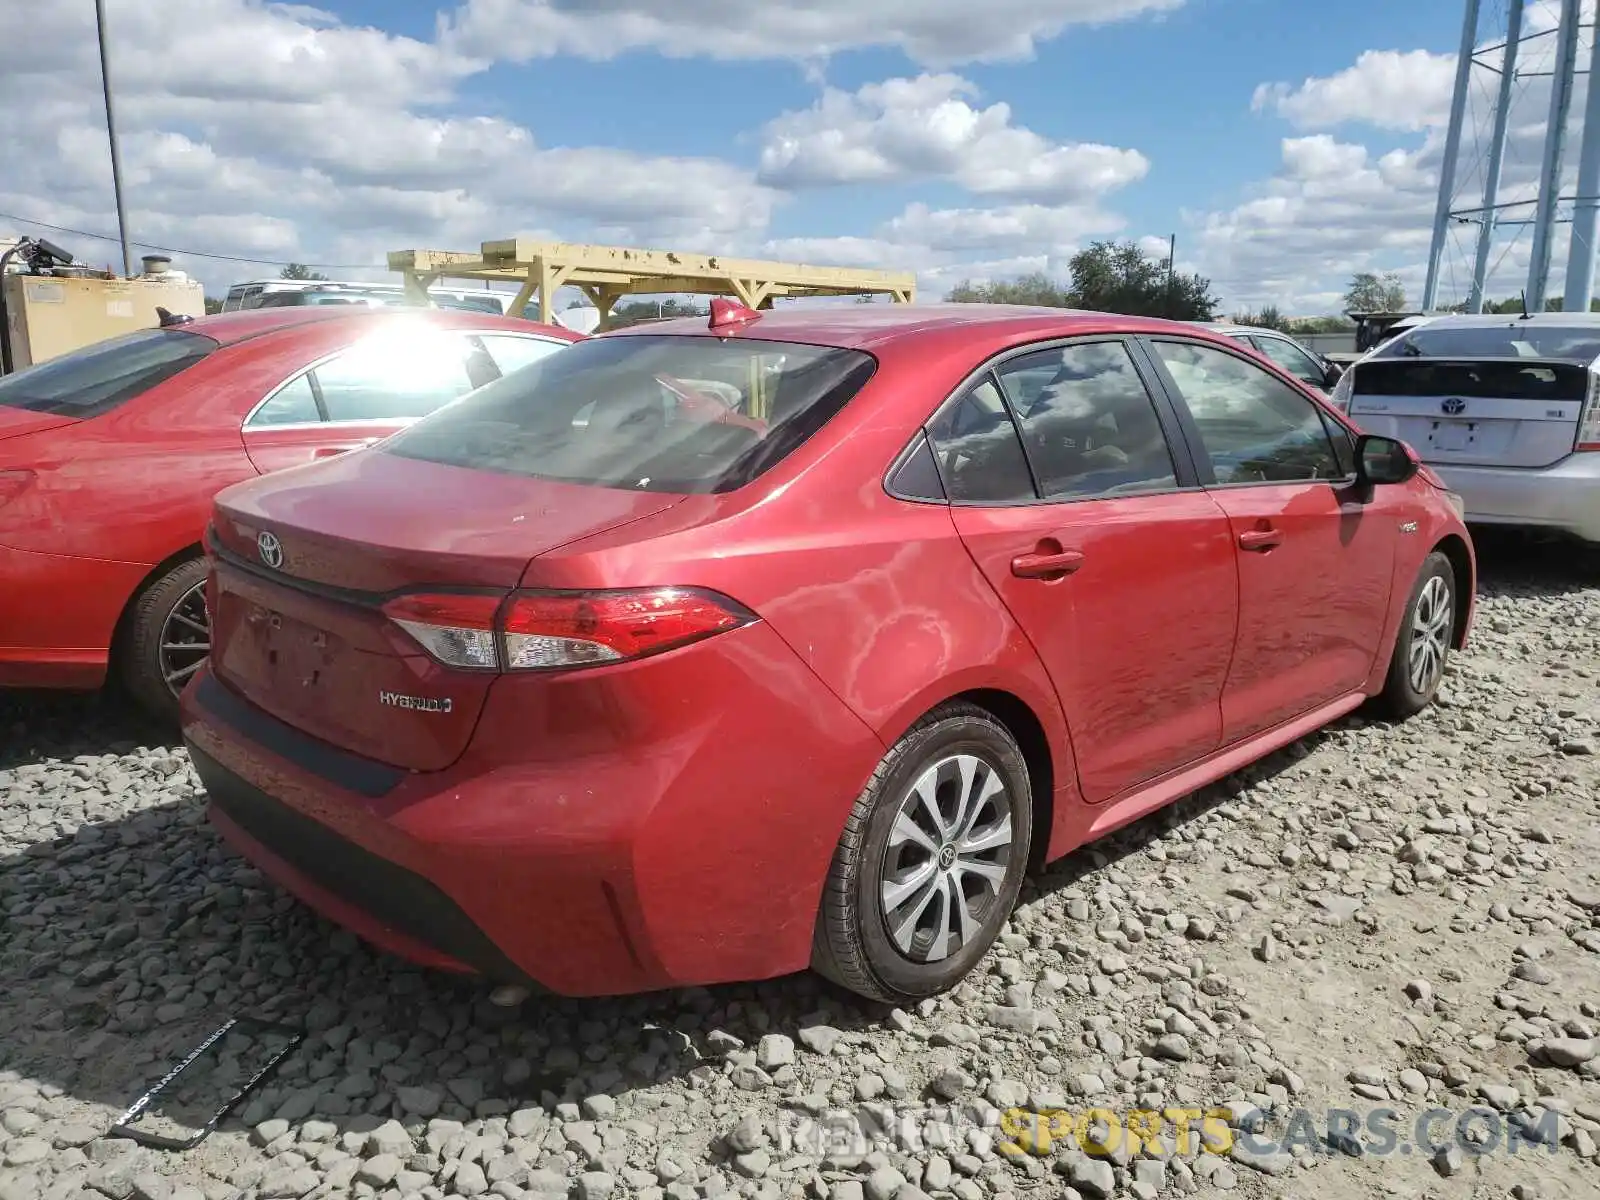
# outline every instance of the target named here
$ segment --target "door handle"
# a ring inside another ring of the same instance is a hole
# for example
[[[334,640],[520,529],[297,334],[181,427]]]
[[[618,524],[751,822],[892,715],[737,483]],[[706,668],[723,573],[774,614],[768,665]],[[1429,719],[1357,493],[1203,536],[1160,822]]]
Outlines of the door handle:
[[[313,450],[312,455],[313,459],[320,459],[332,457],[348,452],[349,447],[318,447]]]
[[[1078,551],[1058,549],[1043,550],[1014,557],[1011,563],[1011,572],[1015,577],[1027,579],[1039,579],[1048,581],[1062,578],[1077,571],[1083,563],[1084,555]]]
[[[1264,552],[1283,544],[1283,533],[1274,529],[1256,529],[1239,533],[1238,542],[1241,549],[1248,551]]]

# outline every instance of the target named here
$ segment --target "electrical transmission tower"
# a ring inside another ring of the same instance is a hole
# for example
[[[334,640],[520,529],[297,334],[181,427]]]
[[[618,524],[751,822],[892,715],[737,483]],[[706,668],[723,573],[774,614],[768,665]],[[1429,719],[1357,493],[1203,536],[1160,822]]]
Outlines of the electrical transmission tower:
[[[1592,21],[1583,21],[1584,0],[1560,0],[1557,25],[1527,31],[1525,18],[1535,9],[1542,16],[1549,6],[1516,0],[1502,0],[1504,21],[1485,36],[1480,32],[1481,0],[1467,0],[1445,143],[1422,308],[1426,312],[1437,308],[1442,262],[1453,226],[1477,226],[1467,310],[1481,313],[1497,231],[1532,229],[1531,256],[1524,295],[1528,312],[1542,311],[1546,304],[1555,230],[1559,224],[1572,224],[1562,307],[1567,311],[1588,311],[1594,286],[1596,234],[1600,219],[1600,87],[1589,86],[1582,123],[1576,186],[1572,194],[1562,195],[1569,122],[1578,76],[1600,77],[1600,41]],[[1550,91],[1542,154],[1533,196],[1503,201],[1500,196],[1514,105],[1531,79],[1549,79]],[[1475,82],[1483,73],[1494,78],[1487,142],[1479,141],[1480,130],[1473,130],[1474,148],[1484,156],[1474,170],[1461,171],[1462,144],[1469,120],[1468,103]],[[1554,39],[1549,69],[1529,69],[1519,65],[1529,44]],[[1466,178],[1481,177],[1481,202],[1469,207],[1458,207]],[[1579,70],[1580,32],[1589,30],[1587,70]]]

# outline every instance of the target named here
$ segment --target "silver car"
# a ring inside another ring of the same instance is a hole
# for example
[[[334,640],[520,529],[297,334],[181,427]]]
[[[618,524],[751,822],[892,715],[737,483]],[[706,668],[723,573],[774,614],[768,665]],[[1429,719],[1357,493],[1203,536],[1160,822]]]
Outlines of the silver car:
[[[1269,328],[1214,321],[1193,323],[1238,341],[1258,351],[1295,377],[1315,389],[1326,392],[1335,385],[1341,375],[1341,369],[1330,360],[1287,335]]]
[[[1362,429],[1405,440],[1465,504],[1467,522],[1555,531],[1600,544],[1600,313],[1540,313],[1529,316],[1485,315],[1440,316],[1401,334],[1355,363],[1338,385],[1334,400]]]

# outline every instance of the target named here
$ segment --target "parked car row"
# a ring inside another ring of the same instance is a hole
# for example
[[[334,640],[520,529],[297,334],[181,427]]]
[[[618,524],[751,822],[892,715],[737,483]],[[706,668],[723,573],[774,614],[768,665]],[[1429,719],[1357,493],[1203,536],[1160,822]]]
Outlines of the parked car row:
[[[719,299],[709,316],[582,338],[499,318],[297,306],[221,316],[105,348],[0,394],[0,564],[24,585],[0,600],[10,680],[91,683],[124,657],[148,702],[176,703],[216,828],[248,859],[311,906],[395,954],[514,987],[593,996],[775,976],[810,967],[860,995],[900,1004],[950,989],[979,963],[1007,921],[1025,874],[1365,704],[1401,720],[1429,704],[1472,622],[1475,559],[1458,500],[1402,440],[1363,431],[1252,340],[1188,324],[1005,306],[841,306],[761,312]]]
[[[0,379],[0,595],[0,686],[97,687],[112,672],[149,711],[175,719],[177,694],[209,653],[210,629],[203,601],[205,566],[202,539],[213,497],[225,485],[365,446],[465,393],[577,339],[566,330],[496,316],[443,311],[298,307],[225,314],[112,338]]]

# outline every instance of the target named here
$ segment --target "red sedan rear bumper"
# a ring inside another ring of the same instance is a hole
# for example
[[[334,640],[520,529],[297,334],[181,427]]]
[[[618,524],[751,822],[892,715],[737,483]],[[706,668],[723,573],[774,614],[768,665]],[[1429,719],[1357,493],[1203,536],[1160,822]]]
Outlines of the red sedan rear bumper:
[[[763,623],[655,659],[557,677],[501,677],[464,757],[446,771],[414,774],[356,757],[275,721],[204,671],[183,696],[185,735],[221,833],[260,868],[308,904],[381,947],[423,964],[574,995],[605,995],[782,975],[807,967],[822,883],[850,806],[883,752],[881,744]],[[558,752],[573,711],[599,715],[568,753]]]

